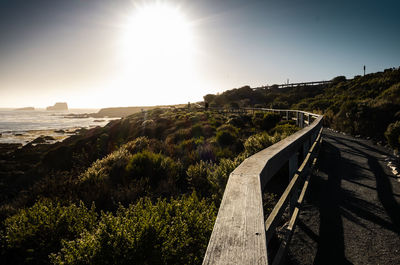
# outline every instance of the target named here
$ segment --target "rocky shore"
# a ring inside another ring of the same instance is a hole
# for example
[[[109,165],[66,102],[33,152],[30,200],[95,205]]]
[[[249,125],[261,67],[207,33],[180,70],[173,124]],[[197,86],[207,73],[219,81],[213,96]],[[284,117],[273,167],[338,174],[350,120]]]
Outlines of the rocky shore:
[[[51,144],[62,141],[72,135],[79,133],[83,128],[77,127],[73,128],[53,130],[31,130],[24,132],[3,132],[0,136],[0,144],[5,146],[8,144],[12,145],[17,144],[23,145],[30,144]]]

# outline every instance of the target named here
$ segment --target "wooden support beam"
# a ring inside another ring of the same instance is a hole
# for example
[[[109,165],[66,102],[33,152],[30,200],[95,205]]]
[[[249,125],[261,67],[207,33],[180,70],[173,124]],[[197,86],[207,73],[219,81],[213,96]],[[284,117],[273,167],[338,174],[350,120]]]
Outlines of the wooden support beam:
[[[305,128],[291,135],[279,142],[263,150],[244,160],[230,175],[225,190],[203,262],[203,265],[207,264],[268,264],[267,253],[267,231],[272,231],[273,229],[266,230],[264,219],[262,196],[262,190],[270,180],[282,167],[303,145],[304,141],[310,138],[313,133],[321,128],[322,124],[322,116],[316,115],[316,118],[312,125]],[[305,171],[301,173],[304,167],[303,163],[289,184],[292,187],[299,185],[299,180]],[[280,200],[281,205],[285,204],[287,205],[292,188],[289,188],[284,199]],[[275,209],[273,210],[280,215],[284,208],[282,207]],[[284,114],[288,110],[275,110]],[[264,111],[273,111],[270,109],[261,109]],[[254,112],[255,108],[249,109]],[[272,222],[272,226],[277,224],[276,223]]]

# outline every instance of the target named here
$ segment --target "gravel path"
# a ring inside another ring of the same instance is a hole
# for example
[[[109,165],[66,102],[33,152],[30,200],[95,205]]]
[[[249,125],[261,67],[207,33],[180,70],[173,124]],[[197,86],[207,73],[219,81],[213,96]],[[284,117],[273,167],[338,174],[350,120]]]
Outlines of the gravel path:
[[[374,145],[369,141],[347,136],[324,129],[322,148],[320,152],[318,170],[312,178],[310,188],[294,235],[290,244],[286,264],[400,264],[400,183],[392,173],[384,160],[391,156],[388,151],[381,147]]]

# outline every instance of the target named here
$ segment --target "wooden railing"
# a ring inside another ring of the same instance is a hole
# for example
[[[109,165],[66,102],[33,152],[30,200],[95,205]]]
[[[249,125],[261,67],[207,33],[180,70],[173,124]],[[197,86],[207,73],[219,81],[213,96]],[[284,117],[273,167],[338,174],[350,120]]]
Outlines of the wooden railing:
[[[242,111],[268,111],[279,112],[286,119],[294,119],[299,126],[303,129],[275,144],[253,155],[245,160],[230,174],[221,203],[217,217],[202,265],[215,264],[268,264],[269,259],[274,264],[279,264],[284,256],[286,249],[294,230],[302,201],[307,190],[310,173],[316,161],[318,147],[321,140],[322,122],[322,116],[316,114],[294,110],[258,109],[242,109]],[[287,163],[289,164],[289,184],[265,222],[263,206],[263,190],[276,173]],[[289,212],[289,217],[285,231],[285,235],[274,257],[269,257],[267,246],[274,234],[284,211]]]
[[[281,84],[270,85],[253,88],[254,89],[263,89],[280,88],[286,88],[304,86],[308,86],[325,85],[330,84],[333,82],[331,81],[314,81],[312,82],[291,83]]]

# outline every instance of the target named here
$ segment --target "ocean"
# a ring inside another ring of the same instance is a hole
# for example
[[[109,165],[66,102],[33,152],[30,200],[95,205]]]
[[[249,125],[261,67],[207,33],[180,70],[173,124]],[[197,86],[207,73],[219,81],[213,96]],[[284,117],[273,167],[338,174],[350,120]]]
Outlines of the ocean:
[[[93,109],[71,109],[67,111],[48,111],[40,109],[31,111],[6,109],[0,109],[0,143],[18,143],[25,144],[35,139],[40,136],[51,136],[56,141],[60,141],[73,134],[77,129],[84,128],[89,128],[106,125],[109,121],[116,118],[95,118],[82,115],[72,115],[76,114],[94,113],[99,110]]]

